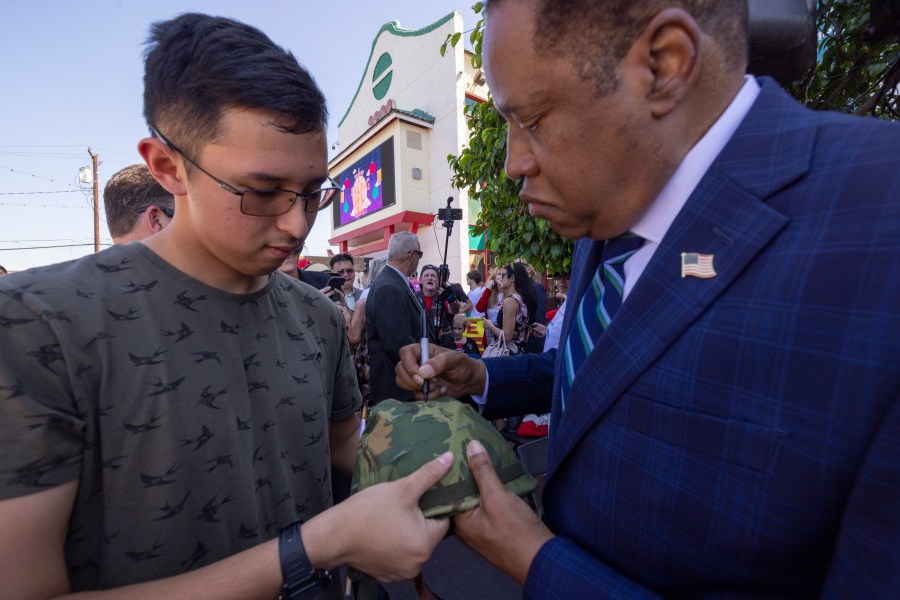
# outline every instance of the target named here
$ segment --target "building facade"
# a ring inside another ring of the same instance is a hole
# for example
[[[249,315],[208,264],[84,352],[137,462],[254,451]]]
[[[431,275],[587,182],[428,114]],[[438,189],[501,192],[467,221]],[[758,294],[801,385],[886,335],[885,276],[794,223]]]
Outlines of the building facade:
[[[329,243],[356,257],[373,258],[384,256],[391,233],[410,230],[418,235],[424,255],[420,264],[441,264],[445,251],[452,282],[464,281],[470,266],[484,262],[483,242],[469,236],[469,224],[474,222],[480,207],[471,205],[465,191],[452,188],[448,155],[459,153],[469,140],[464,111],[465,103],[486,101],[488,95],[483,73],[471,66],[471,56],[460,43],[442,56],[439,49],[448,35],[464,32],[461,14],[457,10],[421,30],[404,30],[396,21],[385,24],[376,35],[355,96],[338,124],[338,152],[329,163],[329,173],[342,187],[333,207],[333,230]],[[448,207],[448,198],[452,198],[451,208],[462,210],[462,220],[454,222],[450,238],[437,211]]]

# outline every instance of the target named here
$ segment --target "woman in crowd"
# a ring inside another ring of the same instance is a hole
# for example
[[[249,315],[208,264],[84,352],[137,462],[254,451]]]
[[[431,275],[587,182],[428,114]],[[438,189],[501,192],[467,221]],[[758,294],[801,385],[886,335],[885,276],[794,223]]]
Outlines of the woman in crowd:
[[[520,263],[506,264],[499,272],[497,282],[500,291],[503,295],[502,303],[495,322],[485,319],[485,327],[491,331],[496,338],[502,333],[512,355],[521,353],[530,330],[530,325],[533,320],[536,303],[535,292],[524,266]]]
[[[499,277],[499,268],[495,268],[490,271],[489,278],[480,299],[477,300],[475,307],[476,311],[484,314],[489,320],[494,321],[499,310],[498,304],[500,302],[498,281]]]

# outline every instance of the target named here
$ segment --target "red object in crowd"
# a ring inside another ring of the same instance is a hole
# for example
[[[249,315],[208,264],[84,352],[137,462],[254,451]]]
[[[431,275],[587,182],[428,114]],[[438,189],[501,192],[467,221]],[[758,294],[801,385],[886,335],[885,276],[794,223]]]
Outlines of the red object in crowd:
[[[297,265],[299,270],[302,270],[311,265],[312,263],[310,260],[304,257],[300,257],[298,261],[298,265]]]
[[[488,302],[492,292],[491,288],[486,286],[481,298],[476,302],[475,310],[481,313],[486,313]]]

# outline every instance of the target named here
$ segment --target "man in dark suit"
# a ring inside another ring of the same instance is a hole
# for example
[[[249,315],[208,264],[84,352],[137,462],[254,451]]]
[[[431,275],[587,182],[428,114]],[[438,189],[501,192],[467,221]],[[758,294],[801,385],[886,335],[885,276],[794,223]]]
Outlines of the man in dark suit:
[[[415,390],[427,376],[443,394],[486,393],[484,415],[544,411],[553,401],[543,523],[501,487],[480,446],[469,445],[470,462],[482,493],[482,506],[454,519],[458,537],[522,584],[527,598],[627,598],[894,597],[900,587],[900,282],[900,127],[887,122],[811,111],[797,104],[771,80],[746,77],[746,1],[708,0],[606,2],[535,0],[494,0],[488,4],[483,50],[485,70],[496,105],[508,122],[507,175],[524,181],[520,195],[528,210],[577,243],[559,351],[479,362],[439,351],[419,369],[414,346],[405,349],[398,381]],[[615,286],[624,299],[602,331],[589,335],[582,307],[599,302],[596,281],[612,282],[608,250],[627,232],[639,237],[636,251],[623,259]],[[574,367],[579,343],[587,356]]]
[[[381,274],[371,286],[365,308],[367,342],[369,354],[369,365],[370,403],[375,404],[387,398],[406,400],[412,399],[412,393],[396,386],[394,369],[399,360],[399,350],[405,345],[418,342],[422,338],[423,308],[416,296],[407,278],[415,274],[422,255],[418,238],[412,232],[398,232],[389,239],[388,262]]]

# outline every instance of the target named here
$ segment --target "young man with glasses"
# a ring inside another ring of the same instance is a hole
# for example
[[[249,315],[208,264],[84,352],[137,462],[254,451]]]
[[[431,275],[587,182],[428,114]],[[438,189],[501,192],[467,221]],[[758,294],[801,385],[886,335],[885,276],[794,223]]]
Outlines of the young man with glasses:
[[[411,578],[448,529],[447,523],[424,519],[417,498],[447,472],[449,456],[440,457],[407,479],[368,490],[332,508],[331,465],[348,472],[355,458],[361,401],[338,309],[315,289],[275,270],[303,243],[319,211],[330,204],[337,187],[327,175],[324,99],[306,70],[258,30],[228,19],[189,14],[153,26],[146,57],[145,114],[152,133],[137,146],[154,177],[174,196],[179,219],[142,243],[120,245],[79,260],[7,277],[0,284],[0,317],[5,327],[0,361],[0,579],[9,597],[31,598],[130,585],[119,594],[127,597],[306,598],[321,592],[341,598],[339,586],[322,571],[346,562],[381,579]],[[366,527],[364,544],[356,535]]]
[[[114,244],[119,244],[142,240],[160,231],[169,224],[174,216],[174,199],[171,193],[161,186],[152,175],[145,164],[136,164],[124,168],[113,175],[106,184],[103,195],[107,225]]]

